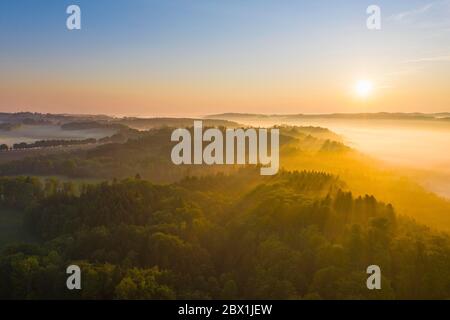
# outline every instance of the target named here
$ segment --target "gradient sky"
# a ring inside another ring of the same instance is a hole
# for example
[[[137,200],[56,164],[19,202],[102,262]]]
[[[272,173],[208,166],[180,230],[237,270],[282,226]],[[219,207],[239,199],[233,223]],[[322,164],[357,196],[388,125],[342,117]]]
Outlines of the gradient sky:
[[[378,111],[431,112],[450,111],[450,0],[353,0],[341,1],[319,0],[116,0],[1,0],[0,5],[0,112],[27,111],[62,113],[95,113],[150,116],[173,115],[183,116],[230,112],[276,113],[374,112]],[[71,4],[80,5],[82,12],[82,30],[69,32],[66,28],[66,7]],[[366,27],[366,7],[375,3],[382,8],[382,30],[369,32]],[[371,97],[364,99],[355,97],[353,86],[359,79],[367,79],[373,82],[375,89]]]

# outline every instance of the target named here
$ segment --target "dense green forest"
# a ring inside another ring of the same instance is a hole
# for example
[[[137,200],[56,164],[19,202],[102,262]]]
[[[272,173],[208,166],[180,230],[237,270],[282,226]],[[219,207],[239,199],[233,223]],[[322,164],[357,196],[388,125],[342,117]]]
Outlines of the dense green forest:
[[[25,142],[13,144],[13,149],[22,149],[39,148],[43,148],[74,145],[92,144],[97,142],[97,139],[93,138],[86,138],[88,139],[76,140],[62,140],[64,139],[56,140],[42,140],[31,143],[25,143]]]
[[[340,137],[325,128],[280,126],[280,174],[263,178],[255,166],[174,166],[170,160],[172,127],[161,126],[144,132],[122,126],[113,136],[100,139],[98,145],[92,148],[44,154],[2,163],[0,167],[0,229],[9,231],[0,240],[0,298],[11,299],[177,299],[450,299],[450,237],[442,230],[449,230],[450,202],[428,193],[413,183],[379,167],[377,163],[345,145]],[[81,266],[83,291],[69,291],[66,287],[66,267],[72,264]],[[366,268],[374,263],[382,269],[382,290],[368,290]],[[158,122],[128,119],[140,126],[154,126]],[[81,126],[92,125],[89,118]]]
[[[450,202],[429,192],[413,181],[403,178],[397,169],[387,170],[375,161],[344,144],[341,137],[327,129],[316,127],[280,126],[280,167],[290,171],[319,171],[337,175],[348,184],[350,190],[357,196],[368,194],[376,196],[380,201],[391,203],[397,210],[399,214],[411,217],[422,223],[441,230],[450,231]],[[128,128],[121,130],[113,136],[99,139],[100,145],[92,148],[57,152],[44,152],[40,155],[36,155],[0,163],[0,176],[16,176],[20,175],[64,177],[70,179],[92,179],[103,180],[124,179],[138,175],[154,183],[175,183],[188,176],[202,176],[219,173],[229,174],[239,170],[239,166],[222,165],[210,166],[203,165],[187,166],[176,166],[171,162],[170,153],[175,143],[170,142],[172,127],[164,127],[143,131]]]
[[[26,211],[25,226],[40,242],[6,246],[0,258],[0,298],[173,299],[244,299],[373,299],[450,299],[450,240],[448,235],[435,232],[397,215],[393,206],[378,201],[372,196],[354,197],[338,177],[320,172],[282,172],[274,177],[261,177],[255,168],[247,168],[230,175],[217,174],[204,177],[190,177],[170,185],[158,185],[136,178],[77,187],[71,183],[25,177],[0,179],[0,207]],[[68,291],[65,286],[65,268],[71,264],[80,265],[83,276],[83,291]],[[382,290],[369,291],[366,287],[366,267],[377,263],[382,269]]]
[[[186,176],[208,174],[212,173],[233,171],[235,168],[228,166],[202,166],[178,167],[173,164],[170,158],[171,151],[175,143],[170,142],[170,138],[173,128],[165,127],[142,132],[131,129],[123,129],[114,136],[100,139],[103,144],[93,149],[30,157],[21,160],[13,161],[0,165],[0,176],[15,175],[57,175],[75,178],[94,178],[111,179],[116,178],[121,179],[132,176],[138,173],[144,178],[156,182],[174,182]],[[339,140],[338,136],[326,129],[311,127],[287,127],[282,129],[282,134],[280,138],[280,143],[286,153],[298,150],[299,146],[303,148],[318,150],[322,148],[339,148],[339,142],[330,143],[329,139]],[[226,127],[221,127],[224,131]]]

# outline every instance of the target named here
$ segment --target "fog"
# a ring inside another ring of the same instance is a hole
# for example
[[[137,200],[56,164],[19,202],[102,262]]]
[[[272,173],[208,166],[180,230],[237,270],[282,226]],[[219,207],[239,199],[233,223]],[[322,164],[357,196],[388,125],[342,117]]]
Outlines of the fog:
[[[325,127],[341,135],[344,139],[346,144],[389,165],[399,169],[402,174],[412,177],[428,189],[442,196],[450,198],[450,122],[442,121],[389,120],[354,120],[332,119],[295,120],[287,119],[269,119],[262,121],[250,121],[243,119],[232,119],[244,124],[270,126],[277,124],[298,125],[309,126],[309,125]]]
[[[27,125],[23,125],[20,127],[10,131],[0,131],[0,144],[6,144],[11,146],[13,144],[22,142],[31,143],[40,140],[50,140],[54,139],[77,140],[92,138],[99,139],[114,134],[115,130],[103,129],[71,130],[63,130],[60,126],[54,125],[41,125],[35,126]]]

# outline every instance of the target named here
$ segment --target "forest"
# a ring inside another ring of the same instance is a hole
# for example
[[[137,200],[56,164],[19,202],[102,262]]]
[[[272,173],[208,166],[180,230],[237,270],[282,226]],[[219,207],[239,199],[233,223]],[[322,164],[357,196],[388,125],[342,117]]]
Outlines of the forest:
[[[31,143],[25,143],[25,142],[13,144],[13,149],[17,150],[19,149],[42,148],[73,145],[92,144],[97,142],[98,141],[94,138],[87,138],[89,139],[77,140],[42,140]]]
[[[39,240],[35,243],[10,245],[5,248],[0,258],[0,298],[7,299],[291,299],[446,299],[450,297],[450,240],[448,234],[433,231],[397,214],[392,206],[379,201],[372,196],[354,196],[338,177],[323,172],[282,172],[274,177],[261,177],[255,168],[242,168],[236,174],[185,178],[177,183],[162,185],[153,184],[138,177],[92,185],[75,185],[54,180],[44,181],[29,177],[0,179],[1,207],[26,211],[25,226]],[[83,271],[83,291],[68,291],[65,286],[65,267],[71,264],[79,265]],[[383,269],[383,290],[367,291],[365,268],[375,262]]]
[[[173,144],[170,140],[171,128],[165,126],[145,131],[124,129],[94,148],[40,155],[3,163],[0,167],[0,228],[8,228],[1,222],[13,220],[19,235],[0,242],[0,298],[6,299],[450,299],[450,273],[449,202],[426,192],[415,184],[379,167],[377,163],[344,144],[341,137],[326,129],[315,127],[280,126],[280,171],[276,176],[264,177],[259,174],[260,168],[252,165],[220,166],[174,166],[169,159]],[[69,291],[66,287],[66,267],[74,264],[80,266],[82,273],[82,290]],[[368,290],[366,267],[378,264],[382,271],[382,290]]]
[[[79,178],[96,178],[107,179],[131,177],[138,173],[144,178],[159,182],[174,182],[185,176],[222,171],[234,171],[230,166],[174,166],[170,157],[172,148],[177,144],[171,141],[171,134],[174,128],[168,126],[140,132],[129,128],[120,130],[117,134],[98,140],[103,144],[92,150],[81,150],[68,153],[63,153],[26,158],[18,161],[13,161],[0,165],[0,175],[19,175],[23,174],[38,175],[60,175]],[[280,145],[284,147],[286,151],[296,149],[300,147],[309,149],[334,148],[346,147],[334,140],[340,140],[338,136],[325,129],[313,127],[287,127],[282,129],[280,139]],[[224,131],[226,127],[218,127]]]

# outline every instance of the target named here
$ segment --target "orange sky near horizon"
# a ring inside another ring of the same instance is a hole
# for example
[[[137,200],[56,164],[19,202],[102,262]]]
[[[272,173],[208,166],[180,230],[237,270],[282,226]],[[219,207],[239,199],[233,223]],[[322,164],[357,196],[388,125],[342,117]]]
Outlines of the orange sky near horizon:
[[[384,19],[381,31],[371,31],[366,28],[366,7],[358,1],[349,1],[346,6],[329,8],[328,2],[284,4],[272,1],[262,4],[257,1],[217,3],[199,1],[194,5],[171,6],[163,2],[151,5],[146,2],[127,4],[117,1],[114,8],[103,8],[99,2],[81,2],[87,20],[82,30],[70,32],[60,26],[65,17],[53,3],[48,5],[46,25],[31,29],[25,23],[38,23],[35,15],[24,14],[21,7],[16,8],[16,16],[0,16],[4,21],[0,39],[5,46],[0,52],[0,112],[31,111],[35,112],[100,114],[138,116],[174,116],[203,115],[230,112],[271,114],[389,112],[450,112],[450,32],[450,15],[441,14],[450,10],[450,0],[436,3],[422,0],[380,2]],[[354,88],[362,81],[368,82],[373,89],[363,97]],[[97,13],[96,20],[89,20],[89,13]],[[151,19],[149,15],[157,9],[161,11]],[[119,17],[127,21],[113,24]],[[11,4],[8,11],[15,13]]]

